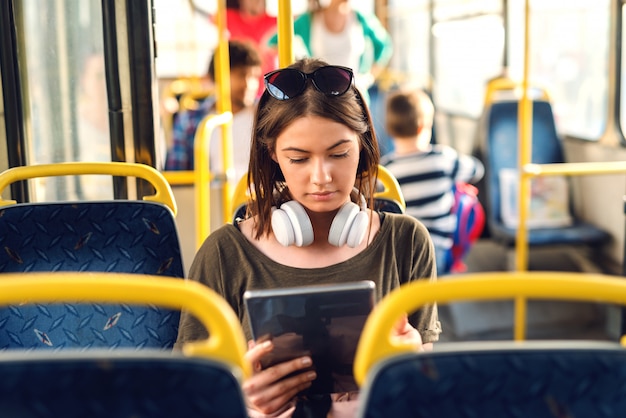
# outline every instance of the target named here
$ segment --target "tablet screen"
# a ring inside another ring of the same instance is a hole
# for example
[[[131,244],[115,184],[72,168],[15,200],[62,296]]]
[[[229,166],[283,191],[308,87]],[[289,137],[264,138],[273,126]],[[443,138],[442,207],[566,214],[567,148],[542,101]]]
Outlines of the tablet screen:
[[[313,394],[348,392],[358,390],[352,371],[354,357],[359,338],[367,317],[374,305],[374,283],[370,281],[362,281],[348,283],[247,291],[244,296],[254,340],[259,341],[272,340],[274,347],[272,353],[263,359],[261,366],[265,367],[298,357],[307,355],[311,356],[317,377],[307,392]]]

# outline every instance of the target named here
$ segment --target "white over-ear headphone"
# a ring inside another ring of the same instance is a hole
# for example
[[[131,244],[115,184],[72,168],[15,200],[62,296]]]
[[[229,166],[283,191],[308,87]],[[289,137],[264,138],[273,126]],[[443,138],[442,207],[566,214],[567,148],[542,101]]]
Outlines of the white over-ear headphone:
[[[313,242],[314,236],[312,224],[304,208],[295,200],[284,202],[279,208],[273,207],[271,220],[273,232],[278,242],[284,246],[295,245],[300,247],[309,245]],[[353,248],[361,244],[367,232],[369,220],[365,198],[359,192],[355,187],[352,194],[360,195],[360,206],[351,201],[344,204],[335,216],[331,225],[328,237],[328,243],[339,247],[346,244]]]

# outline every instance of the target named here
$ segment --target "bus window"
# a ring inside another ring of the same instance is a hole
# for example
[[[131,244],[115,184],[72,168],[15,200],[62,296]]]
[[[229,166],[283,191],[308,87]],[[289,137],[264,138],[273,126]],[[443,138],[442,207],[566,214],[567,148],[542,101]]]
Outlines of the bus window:
[[[621,90],[621,94],[619,98],[620,102],[619,108],[620,114],[619,116],[620,120],[620,127],[622,131],[622,138],[626,137],[626,133],[624,131],[626,128],[626,76],[624,76],[623,72],[626,67],[626,53],[623,51],[626,40],[626,31],[624,28],[624,21],[626,21],[626,5],[622,4],[621,9],[622,7],[622,23],[621,27],[622,29],[622,33],[617,35],[622,37],[621,46],[622,46],[621,57],[621,61],[620,66],[622,73],[620,81]]]
[[[427,89],[431,89],[429,42],[429,35],[431,23],[429,10],[427,6],[411,0],[390,0],[388,14],[388,30],[393,38],[395,51],[389,65],[393,72],[395,78],[390,80],[390,84],[401,83],[414,83]]]
[[[30,0],[17,3],[22,6],[19,15],[24,34],[21,68],[24,87],[24,114],[27,122],[26,137],[29,164],[54,163],[68,161],[111,161],[107,96],[104,64],[101,2],[94,0],[76,2],[74,6],[66,2],[43,2]],[[34,188],[34,200],[108,199],[113,197],[113,183],[110,176],[88,176],[90,179],[58,178],[37,179]],[[41,15],[50,16],[42,25]]]
[[[478,118],[482,111],[485,85],[488,80],[500,74],[502,70],[502,59],[504,47],[504,30],[501,16],[495,15],[484,15],[465,19],[436,23],[433,27],[435,68],[434,77],[434,92],[439,109],[452,113]]]
[[[584,0],[537,0],[530,3],[530,81],[547,89],[553,102],[553,107],[559,132],[580,138],[598,140],[606,128],[608,105],[607,81],[608,77],[608,55],[610,12],[610,0],[598,0],[591,2]],[[523,68],[523,47],[524,17],[523,2],[510,2],[509,12],[511,65],[511,74],[521,79]]]

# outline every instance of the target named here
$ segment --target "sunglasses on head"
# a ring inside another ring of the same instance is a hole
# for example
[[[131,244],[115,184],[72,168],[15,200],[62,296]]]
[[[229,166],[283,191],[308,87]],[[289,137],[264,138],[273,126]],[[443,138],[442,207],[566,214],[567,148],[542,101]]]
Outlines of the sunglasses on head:
[[[288,100],[295,97],[300,94],[305,90],[307,80],[311,80],[314,87],[319,91],[330,96],[340,96],[347,92],[353,84],[353,72],[350,68],[339,66],[325,66],[317,69],[311,73],[305,73],[297,69],[287,68],[277,70],[269,73],[264,76],[264,80],[266,89],[271,96],[278,100]]]

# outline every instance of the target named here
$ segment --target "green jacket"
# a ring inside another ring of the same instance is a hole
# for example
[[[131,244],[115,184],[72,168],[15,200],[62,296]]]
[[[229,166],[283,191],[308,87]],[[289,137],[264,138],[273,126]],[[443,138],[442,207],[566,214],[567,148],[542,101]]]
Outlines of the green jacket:
[[[362,74],[369,72],[374,64],[381,66],[385,66],[389,61],[393,51],[391,38],[389,34],[379,21],[376,16],[372,15],[367,16],[358,11],[355,11],[357,19],[361,25],[366,42],[366,51],[361,57],[358,72]],[[308,55],[312,57],[311,48],[311,32],[313,13],[307,12],[298,17],[294,22],[294,37],[300,37],[304,46],[306,47]],[[269,41],[269,45],[276,47],[278,42],[277,33]]]

